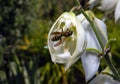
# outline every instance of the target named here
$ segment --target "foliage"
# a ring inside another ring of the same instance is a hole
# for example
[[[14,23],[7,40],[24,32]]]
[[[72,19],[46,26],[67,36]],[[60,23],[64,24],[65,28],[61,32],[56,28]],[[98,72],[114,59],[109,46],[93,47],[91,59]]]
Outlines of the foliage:
[[[11,0],[5,1],[7,0],[0,0],[0,84],[41,84],[52,84],[53,82],[56,84],[79,84],[80,82],[84,83],[85,81],[81,63],[80,61],[78,62],[70,69],[66,72],[63,70],[63,66],[58,66],[52,63],[50,57],[48,50],[43,47],[47,46],[47,35],[50,28],[53,23],[60,14],[65,11],[69,11],[72,7],[76,5],[76,3],[74,0],[68,1],[70,0],[63,0],[65,1],[59,0]],[[118,24],[114,24],[112,20],[108,20],[107,22],[109,35],[108,34],[109,38],[117,38],[116,42],[112,43],[112,52],[114,56],[114,62],[119,70],[120,72],[120,67],[119,63],[120,59],[120,52],[119,54],[120,48],[120,43],[119,45],[120,37],[119,39],[120,33],[119,29],[120,25]],[[100,13],[97,10],[96,13]],[[98,17],[101,16],[102,15],[98,15]]]

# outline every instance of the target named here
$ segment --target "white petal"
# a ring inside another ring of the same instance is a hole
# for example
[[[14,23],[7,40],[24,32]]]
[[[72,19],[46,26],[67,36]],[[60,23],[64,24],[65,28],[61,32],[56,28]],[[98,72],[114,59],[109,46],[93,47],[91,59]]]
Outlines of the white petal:
[[[95,35],[91,27],[90,26],[90,25],[87,20],[84,20],[82,23],[83,26],[85,30],[87,38],[87,48],[93,48],[101,50],[99,49],[101,49]]]
[[[101,3],[101,5],[97,8],[99,9],[106,12],[106,13],[110,13],[111,12],[115,9],[116,5],[119,0],[102,0]]]
[[[99,67],[100,62],[100,58],[98,57],[96,53],[92,52],[86,52],[81,58],[83,66],[85,73],[86,81],[90,80],[96,73]],[[87,48],[94,48],[100,50],[101,50],[101,48],[96,38],[95,34],[90,26],[90,25],[87,20],[86,20],[82,17],[85,17],[81,14],[82,15],[78,15],[77,18],[81,20],[78,20],[81,22],[85,30],[87,38]],[[97,28],[96,28],[100,35],[101,39],[104,39],[103,43],[106,44],[107,40],[107,36],[106,25],[100,20],[96,18],[95,17],[94,23]],[[80,19],[81,17],[82,19],[82,20]]]
[[[51,56],[53,62],[56,63],[61,63],[65,65],[65,70],[66,70],[73,64],[78,60],[83,53],[86,47],[86,38],[85,33],[83,27],[82,27],[80,22],[78,22],[76,17],[74,13],[70,12],[71,13],[66,12],[62,14],[56,21],[53,25],[48,35],[48,46]],[[62,29],[63,29],[63,31],[69,29],[73,31],[73,34],[69,37],[67,39],[67,36],[65,40],[61,45],[57,46],[53,46],[59,41],[54,42],[56,41],[51,41],[52,36],[51,33],[57,31],[61,30]],[[64,25],[63,28],[60,27],[62,26],[58,25],[62,23],[64,22],[65,27]],[[73,25],[72,27],[70,26]]]
[[[73,54],[72,55],[69,59],[70,60],[66,63],[65,70],[66,70],[73,64],[78,60],[83,53],[84,49],[85,51],[86,45],[86,37],[85,32],[80,22],[76,19],[76,24],[77,38],[76,47]],[[70,46],[69,43],[68,46]],[[72,48],[71,46],[70,50]]]
[[[91,53],[87,52],[83,55],[82,56],[81,58],[83,67],[84,68],[85,76],[86,81],[90,80],[95,74],[97,71],[99,66],[100,58],[99,60],[96,54],[97,53]],[[77,16],[77,17],[82,24],[85,30],[87,38],[87,48],[98,48],[98,46],[100,50],[100,48],[98,44],[96,40],[95,42],[96,38],[94,34],[94,33],[90,27],[90,25],[83,15],[81,14]]]
[[[97,18],[94,19],[94,24],[96,27],[96,29],[100,37],[101,40],[102,38],[102,42],[104,45],[105,46],[108,40],[107,35],[107,31],[105,23],[101,20]]]
[[[86,82],[90,80],[96,73],[98,70],[100,62],[100,58],[98,58],[96,53],[89,52],[85,53],[85,54],[81,56],[82,64],[85,72],[85,76]]]
[[[107,31],[105,23],[101,20],[95,17],[94,20],[94,24],[98,33],[99,34],[101,39],[104,39],[102,41],[104,45],[105,45],[108,40],[107,35]],[[77,16],[77,17],[82,24],[85,30],[86,33],[87,31],[86,35],[88,33],[90,34],[86,36],[88,36],[88,37],[86,38],[88,38],[89,37],[89,39],[88,41],[92,40],[91,39],[91,37],[90,38],[89,35],[90,37],[92,34],[92,38],[93,36],[95,38],[94,41],[96,39],[97,40],[92,29],[93,28],[89,28],[90,26],[90,25],[83,15],[81,14]],[[88,43],[87,45],[89,45]],[[90,45],[92,45],[91,43]],[[98,45],[98,42],[97,43]],[[99,47],[99,49],[100,49],[100,48]]]
[[[115,22],[120,22],[120,0],[119,1],[117,4],[115,11]]]
[[[100,62],[100,58],[98,58],[96,53],[88,52],[86,52],[81,58],[83,67],[85,72],[86,81],[90,80],[96,73],[98,69]],[[87,38],[87,48],[90,48],[101,49],[95,36],[93,31],[90,27],[90,25],[87,20],[82,23],[82,24],[84,27],[86,32]]]
[[[100,1],[101,0],[89,0],[88,4],[90,5],[89,8],[92,9],[93,9],[93,7],[97,5]]]
[[[89,0],[89,2],[87,3],[92,4],[96,1],[98,0]]]
[[[86,21],[86,19],[83,14],[79,14],[78,16],[77,14],[77,18],[81,24],[85,19]]]
[[[111,77],[107,75],[103,74],[101,74],[99,75],[92,80],[89,84],[120,84],[120,82],[119,82],[115,80]]]

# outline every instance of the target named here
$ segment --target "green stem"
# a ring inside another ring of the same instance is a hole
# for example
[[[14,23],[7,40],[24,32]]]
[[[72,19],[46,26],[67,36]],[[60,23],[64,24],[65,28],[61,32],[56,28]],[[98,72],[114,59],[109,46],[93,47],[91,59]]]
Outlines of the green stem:
[[[81,9],[82,14],[86,17],[86,18],[89,22],[95,34],[100,45],[102,49],[103,50],[104,50],[104,46],[100,38],[98,33],[97,32],[96,27],[95,27],[93,22],[88,16],[82,8]]]
[[[114,74],[116,79],[119,81],[120,81],[120,77],[118,72],[112,63],[110,58],[111,54],[110,52],[108,53],[104,56],[104,57],[107,63],[111,70]]]
[[[80,6],[75,6],[69,11],[72,12],[77,9],[78,10],[82,7]]]
[[[86,18],[89,22],[95,34],[100,45],[103,51],[104,51],[104,47],[105,48],[100,38],[95,26],[93,22],[94,19],[93,17],[93,20],[91,20],[82,8],[81,6],[81,12]],[[120,81],[120,77],[117,70],[116,69],[112,63],[110,59],[111,54],[110,53],[106,53],[104,57],[107,63],[111,70],[114,74],[117,80]],[[79,1],[77,0],[77,3],[80,5]],[[109,42],[107,45],[108,47]]]
[[[95,27],[93,22],[88,16],[85,12],[82,7],[81,8],[81,12],[86,18],[89,22],[97,38],[100,45],[103,51],[104,49],[104,47],[102,42],[100,38],[98,33],[97,32],[96,27]],[[80,5],[81,6],[81,5],[78,0],[77,1],[78,5]]]
[[[112,63],[110,59],[108,52],[104,57],[108,65],[116,77],[117,80],[120,81],[120,77],[116,69]],[[87,16],[83,10],[81,11],[83,14],[87,19],[91,25],[93,30],[94,31],[100,45],[103,51],[104,51],[104,47],[102,42],[97,32],[92,20]]]
[[[80,2],[78,1],[80,0],[76,0],[76,1],[79,6],[81,6]]]
[[[107,43],[105,47],[106,48],[108,48],[111,42],[116,41],[116,38],[112,38],[114,39],[110,39]]]
[[[98,41],[103,51],[104,51],[104,47],[102,42],[100,38],[98,33],[97,32],[92,20],[90,19],[84,11],[85,10],[81,10],[82,14],[84,15],[91,25],[93,30],[94,31]],[[117,80],[120,81],[120,77],[116,69],[112,63],[109,56],[110,54],[107,53],[104,57],[107,63],[111,70],[114,74],[115,75]],[[108,45],[107,44],[107,46],[108,46]]]
[[[93,51],[97,53],[102,53],[100,51],[94,48],[87,48],[86,51]]]

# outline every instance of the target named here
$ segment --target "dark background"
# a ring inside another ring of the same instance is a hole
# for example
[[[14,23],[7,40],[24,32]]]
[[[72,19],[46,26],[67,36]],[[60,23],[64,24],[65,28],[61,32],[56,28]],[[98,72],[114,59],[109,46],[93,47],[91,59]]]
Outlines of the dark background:
[[[76,63],[66,72],[64,71],[64,67],[61,65],[54,64],[52,63],[48,49],[43,48],[48,45],[47,44],[47,37],[49,30],[54,22],[63,12],[68,11],[74,6],[78,5],[77,4],[75,0],[0,0],[0,84],[85,84],[84,74],[81,62],[80,60]],[[112,43],[111,44],[111,49],[113,56],[113,62],[119,72],[120,72],[120,63],[119,65],[120,59],[120,37],[119,39],[120,33],[120,24],[118,23],[114,23],[114,20],[115,19],[111,18],[106,20],[109,40],[111,38],[115,38],[118,40]],[[104,13],[98,10],[99,9],[95,9],[93,10],[97,17],[101,19],[103,18]],[[104,60],[102,60],[100,70],[104,69],[106,66]],[[87,8],[85,2],[80,0],[82,5],[86,10]],[[76,12],[77,15],[80,12]]]

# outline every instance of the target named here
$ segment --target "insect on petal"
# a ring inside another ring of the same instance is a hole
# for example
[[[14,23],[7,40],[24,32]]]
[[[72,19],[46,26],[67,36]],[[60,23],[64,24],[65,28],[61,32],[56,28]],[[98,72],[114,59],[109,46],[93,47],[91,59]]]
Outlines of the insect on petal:
[[[75,14],[72,12],[66,12],[62,14],[55,22],[51,28],[48,35],[48,46],[51,56],[51,58],[54,63],[58,63],[66,65],[65,66],[65,70],[66,70],[73,64],[78,60],[85,50],[86,46],[86,38],[84,30],[81,24],[77,19]],[[51,35],[53,34],[50,34],[54,32],[58,32],[58,34],[57,34]],[[61,34],[61,37],[58,37],[59,34]],[[54,41],[50,39],[54,38]],[[61,39],[56,39],[59,38]]]

